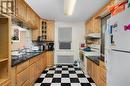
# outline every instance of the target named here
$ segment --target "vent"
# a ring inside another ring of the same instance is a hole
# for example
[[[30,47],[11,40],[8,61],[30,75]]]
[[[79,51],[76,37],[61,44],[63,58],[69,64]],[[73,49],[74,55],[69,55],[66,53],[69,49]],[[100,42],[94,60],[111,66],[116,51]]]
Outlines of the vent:
[[[60,64],[73,64],[74,60],[74,56],[72,55],[58,55],[57,58],[57,63]]]

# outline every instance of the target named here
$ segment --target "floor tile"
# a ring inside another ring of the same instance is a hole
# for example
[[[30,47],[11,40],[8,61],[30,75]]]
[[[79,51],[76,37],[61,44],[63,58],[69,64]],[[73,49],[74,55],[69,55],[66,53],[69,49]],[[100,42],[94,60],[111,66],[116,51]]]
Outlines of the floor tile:
[[[69,77],[72,78],[78,78],[77,74],[69,74]]]
[[[42,82],[44,78],[38,78],[36,81],[36,83],[41,83]]]
[[[71,83],[71,86],[81,86],[81,84],[79,83]]]
[[[61,83],[70,83],[70,78],[61,78]]]
[[[95,82],[91,79],[93,78],[87,78],[90,83],[94,83]]]
[[[91,86],[91,84],[89,83],[81,83],[81,86]]]
[[[42,84],[40,83],[35,83],[34,86],[40,86]]]
[[[46,76],[44,77],[49,78],[50,76],[50,78],[54,76],[54,74],[46,74]]]
[[[53,78],[45,78],[42,83],[51,83]]]
[[[42,73],[38,79],[36,81],[34,85],[35,86],[96,86],[96,85],[93,80],[92,80],[88,74],[84,74],[81,69],[76,67],[72,65],[57,65],[55,66],[50,68],[46,68]]]
[[[53,78],[52,81],[52,83],[61,83],[61,78]]]
[[[69,83],[61,83],[61,86],[71,86],[71,84]]]
[[[89,83],[88,79],[86,78],[79,78],[79,82],[82,83]]]
[[[62,78],[66,78],[64,77],[69,78],[69,74],[62,74]]]
[[[52,77],[57,78],[61,78],[62,75],[60,74],[54,74],[54,76]]]
[[[61,86],[61,83],[52,83],[51,86]]]
[[[70,78],[70,82],[73,83],[79,83],[79,79],[77,78]]]

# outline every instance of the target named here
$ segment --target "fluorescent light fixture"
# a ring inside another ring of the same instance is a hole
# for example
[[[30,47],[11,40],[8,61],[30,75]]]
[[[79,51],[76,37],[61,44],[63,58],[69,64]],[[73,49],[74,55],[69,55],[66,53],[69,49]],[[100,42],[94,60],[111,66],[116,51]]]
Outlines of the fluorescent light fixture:
[[[71,16],[73,13],[75,5],[77,0],[64,0],[64,15]]]

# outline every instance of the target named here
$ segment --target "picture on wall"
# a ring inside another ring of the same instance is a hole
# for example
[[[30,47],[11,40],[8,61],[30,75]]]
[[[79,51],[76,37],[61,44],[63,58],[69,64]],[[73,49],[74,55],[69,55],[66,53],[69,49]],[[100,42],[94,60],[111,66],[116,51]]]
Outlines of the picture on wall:
[[[12,38],[13,42],[19,42],[20,40],[20,32],[19,28],[13,28],[13,34]]]

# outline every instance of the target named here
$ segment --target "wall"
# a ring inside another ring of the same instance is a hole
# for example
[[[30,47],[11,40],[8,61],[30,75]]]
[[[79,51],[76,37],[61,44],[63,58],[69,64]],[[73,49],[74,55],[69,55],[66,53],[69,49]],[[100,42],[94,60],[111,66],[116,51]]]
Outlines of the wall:
[[[72,55],[70,54],[74,55],[75,59],[78,59],[79,57],[79,47],[80,43],[84,42],[84,37],[85,29],[84,22],[60,22],[56,21],[55,26],[55,52],[54,56],[56,57],[54,57],[55,61],[54,59],[55,63],[57,63],[57,55],[61,54],[65,55],[63,54],[68,55]],[[72,27],[72,49],[70,50],[59,50],[58,47],[58,27]]]
[[[31,38],[32,34],[31,36],[32,32],[31,30],[28,30],[24,28],[21,29],[23,30],[19,29],[20,31],[20,40],[17,42],[12,41],[12,51],[15,50],[21,49],[27,47],[25,48],[30,48],[32,43],[31,39],[32,41],[32,36]],[[14,28],[12,26],[11,31],[12,35],[13,33]]]

